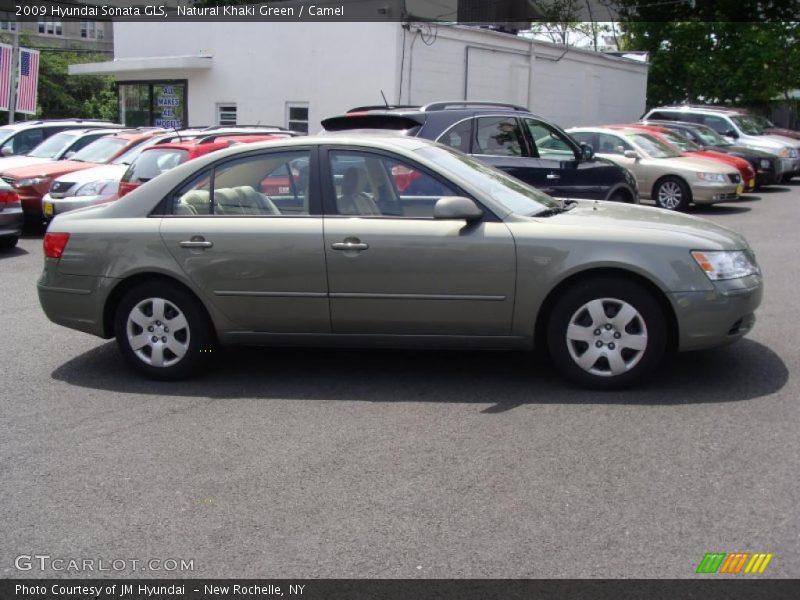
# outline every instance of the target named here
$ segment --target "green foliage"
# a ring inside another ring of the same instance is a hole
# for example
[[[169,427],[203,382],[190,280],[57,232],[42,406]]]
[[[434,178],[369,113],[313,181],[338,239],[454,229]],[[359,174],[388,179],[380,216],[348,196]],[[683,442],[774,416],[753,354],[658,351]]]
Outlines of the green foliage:
[[[95,118],[116,120],[118,111],[115,86],[113,77],[105,76],[68,76],[68,65],[86,62],[97,62],[107,59],[102,55],[97,55],[49,50],[41,50],[40,63],[37,118]],[[8,112],[0,112],[0,123],[6,123],[8,119]],[[17,121],[25,117],[17,115]]]
[[[648,106],[685,101],[763,107],[775,99],[788,97],[789,91],[800,88],[800,22],[778,20],[780,15],[769,14],[769,21],[734,21],[747,16],[760,16],[747,0],[737,3],[721,1],[714,12],[698,8],[685,13],[679,21],[668,20],[665,14],[644,15],[654,21],[641,21],[642,15],[627,15],[632,19],[621,24],[623,32],[621,49],[650,52],[650,70],[648,78]]]

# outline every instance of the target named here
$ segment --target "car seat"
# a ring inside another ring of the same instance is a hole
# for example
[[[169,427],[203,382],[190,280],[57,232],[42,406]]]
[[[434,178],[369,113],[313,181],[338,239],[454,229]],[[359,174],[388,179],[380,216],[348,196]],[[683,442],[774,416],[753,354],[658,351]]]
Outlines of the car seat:
[[[345,171],[341,187],[342,196],[337,199],[337,209],[340,215],[381,215],[382,213],[372,198],[367,195],[364,191],[367,180],[365,172],[361,169],[356,167],[350,167]]]

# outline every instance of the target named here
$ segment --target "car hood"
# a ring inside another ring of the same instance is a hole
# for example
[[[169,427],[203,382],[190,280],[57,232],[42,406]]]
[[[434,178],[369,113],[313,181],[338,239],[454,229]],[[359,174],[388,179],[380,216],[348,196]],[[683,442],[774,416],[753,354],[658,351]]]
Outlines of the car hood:
[[[795,131],[790,129],[780,128],[769,128],[765,130],[768,134],[781,136],[791,138],[796,140],[800,139],[800,131]]]
[[[62,160],[53,162],[6,170],[3,175],[16,179],[44,177],[56,177],[66,173],[92,168],[99,165],[93,163],[89,163],[74,161],[66,161]]]
[[[104,180],[114,180],[119,181],[127,169],[127,165],[101,165],[75,172],[71,172],[58,177],[55,181],[63,181],[81,184]]]
[[[733,146],[721,146],[715,147],[711,146],[708,148],[714,148],[724,152],[733,152],[742,154],[746,154],[750,156],[764,158],[776,158],[776,154],[753,148],[744,146],[735,145]]]
[[[748,243],[741,234],[704,219],[672,211],[644,206],[613,202],[580,200],[575,207],[567,212],[544,218],[530,217],[537,221],[551,221],[561,226],[597,230],[599,239],[637,239],[642,242],[665,243],[690,249],[713,250],[732,250],[749,248]]]
[[[735,167],[721,162],[713,158],[691,155],[693,156],[684,156],[665,158],[653,158],[647,160],[654,161],[650,164],[666,166],[670,165],[677,168],[689,169],[695,171],[727,174],[736,172]]]
[[[40,164],[54,162],[53,159],[24,156],[11,156],[0,159],[0,172],[5,173],[7,170],[19,168]]]

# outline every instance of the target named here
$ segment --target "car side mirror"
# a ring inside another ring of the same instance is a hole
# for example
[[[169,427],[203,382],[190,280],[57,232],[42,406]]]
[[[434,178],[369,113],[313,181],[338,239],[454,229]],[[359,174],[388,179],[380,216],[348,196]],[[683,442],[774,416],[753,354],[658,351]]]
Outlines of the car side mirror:
[[[594,151],[592,147],[585,143],[580,143],[581,153],[581,159],[587,161],[594,159]]]
[[[623,155],[627,158],[634,159],[638,159],[640,158],[638,153],[634,150],[624,150]]]
[[[8,146],[4,146],[0,151],[0,155],[4,157],[12,156],[13,152],[12,148]]]
[[[76,151],[68,151],[64,156],[65,159],[69,159],[73,157],[76,153]]]
[[[727,137],[737,138],[739,137],[737,132],[733,129],[729,129],[722,134]]]
[[[468,222],[481,219],[483,215],[483,210],[472,200],[465,197],[452,196],[440,198],[435,204],[433,214],[434,219],[453,220],[465,220]]]

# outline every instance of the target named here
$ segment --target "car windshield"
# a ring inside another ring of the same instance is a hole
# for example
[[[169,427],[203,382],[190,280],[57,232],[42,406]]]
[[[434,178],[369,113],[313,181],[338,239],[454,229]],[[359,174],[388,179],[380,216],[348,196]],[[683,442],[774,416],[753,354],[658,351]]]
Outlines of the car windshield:
[[[710,128],[702,127],[698,127],[693,129],[696,134],[706,145],[719,146],[732,146],[733,144],[717,133],[717,132]]]
[[[106,163],[130,141],[126,139],[117,137],[106,137],[98,140],[90,144],[75,154],[71,159],[79,162],[102,163]]]
[[[777,127],[768,119],[760,115],[751,115],[751,119],[762,129],[773,128]]]
[[[681,156],[679,152],[651,135],[646,133],[628,133],[625,137],[637,146],[649,156],[653,158],[671,158]]]
[[[685,152],[692,152],[701,151],[702,148],[686,137],[674,131],[668,131],[661,134],[670,142]]]
[[[71,145],[76,139],[76,135],[66,132],[62,132],[49,137],[29,152],[27,156],[39,158],[54,158]]]
[[[759,135],[763,134],[763,130],[750,116],[730,116],[731,120],[738,126],[741,131],[748,135]]]
[[[449,147],[439,146],[426,146],[416,151],[422,156],[434,162],[443,169],[461,178],[468,180],[487,193],[495,200],[510,211],[525,216],[531,216],[548,209],[561,207],[560,203],[548,195],[503,172]]]

